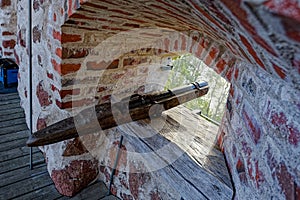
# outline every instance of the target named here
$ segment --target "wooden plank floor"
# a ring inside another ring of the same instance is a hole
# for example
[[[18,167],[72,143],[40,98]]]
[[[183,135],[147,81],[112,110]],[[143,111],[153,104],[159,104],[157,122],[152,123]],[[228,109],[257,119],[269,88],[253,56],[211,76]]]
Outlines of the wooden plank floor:
[[[36,148],[32,148],[34,165],[33,171],[29,169],[29,148],[25,146],[25,144],[29,134],[24,117],[24,113],[20,106],[20,100],[17,93],[3,94],[0,93],[0,199],[70,199],[104,199],[109,200],[118,198],[111,196],[106,196],[108,191],[104,183],[99,181],[92,184],[77,195],[71,198],[63,196],[57,192],[51,179],[47,171],[42,153]]]

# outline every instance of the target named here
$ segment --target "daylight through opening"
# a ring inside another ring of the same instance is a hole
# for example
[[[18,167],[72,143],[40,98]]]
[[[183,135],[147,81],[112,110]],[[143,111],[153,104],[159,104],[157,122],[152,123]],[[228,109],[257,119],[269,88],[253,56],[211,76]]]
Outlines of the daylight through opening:
[[[169,75],[168,80],[166,84],[166,89],[170,89],[191,83],[197,81],[204,81],[208,82],[210,88],[208,93],[200,98],[195,99],[184,104],[188,108],[214,122],[219,123],[221,122],[223,115],[225,111],[225,107],[227,99],[229,93],[230,83],[228,82],[205,64],[203,61],[190,54],[185,54],[172,59],[173,68]]]

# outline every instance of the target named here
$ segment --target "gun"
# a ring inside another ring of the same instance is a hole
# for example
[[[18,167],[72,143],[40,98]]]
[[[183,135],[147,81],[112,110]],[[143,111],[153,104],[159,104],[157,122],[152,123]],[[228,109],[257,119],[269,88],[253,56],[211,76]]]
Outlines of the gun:
[[[114,103],[110,102],[97,105],[83,110],[73,117],[70,117],[51,125],[32,134],[29,138],[26,144],[30,147],[46,145],[77,137],[86,134],[99,132],[99,131],[115,127],[119,125],[143,119],[147,119],[160,116],[164,110],[167,110],[189,101],[207,94],[209,87],[207,82],[198,83],[197,81],[192,84],[171,90],[167,90],[167,91],[141,95],[135,94],[118,102]]]

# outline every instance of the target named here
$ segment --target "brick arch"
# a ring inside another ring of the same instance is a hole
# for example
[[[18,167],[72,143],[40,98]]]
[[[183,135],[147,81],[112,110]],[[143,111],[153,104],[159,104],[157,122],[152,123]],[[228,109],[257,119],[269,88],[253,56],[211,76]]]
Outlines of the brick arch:
[[[299,52],[297,48],[299,37],[291,32],[298,30],[290,24],[300,19],[298,16],[283,12],[277,7],[281,7],[273,1],[268,1],[264,4],[246,3],[242,1],[233,1],[223,0],[219,2],[189,0],[185,1],[163,1],[159,0],[143,5],[143,1],[135,1],[134,5],[129,2],[120,1],[116,2],[100,1],[93,0],[84,2],[77,11],[71,15],[62,28],[62,40],[63,52],[67,52],[63,58],[66,63],[71,58],[79,59],[87,55],[90,47],[85,48],[84,52],[76,50],[70,53],[67,45],[74,47],[90,38],[83,33],[100,34],[92,39],[96,41],[103,40],[118,33],[136,28],[153,27],[168,28],[183,33],[187,33],[193,40],[183,37],[172,40],[167,38],[158,44],[158,48],[166,49],[170,52],[189,52],[202,60],[232,84],[225,114],[220,130],[220,138],[219,142],[223,144],[224,150],[237,192],[237,196],[244,198],[245,194],[241,188],[246,188],[252,191],[251,197],[260,197],[266,190],[270,191],[269,196],[281,190],[284,198],[294,198],[295,192],[299,190],[300,181],[295,172],[295,167],[289,167],[293,154],[299,151],[300,135],[300,124],[292,120],[299,111],[298,89],[295,83],[299,82]],[[280,146],[280,152],[287,152],[280,156],[270,155],[269,151],[275,151]],[[299,7],[290,1],[283,6],[289,8],[294,5],[296,14]],[[276,27],[279,22],[282,26],[279,31],[271,30],[270,26]],[[291,44],[286,52],[280,42]],[[284,134],[286,139],[276,137],[272,132],[279,134]],[[271,25],[260,12],[268,13],[266,18],[271,20]],[[290,177],[291,181],[286,183],[284,177]],[[287,102],[282,106],[281,101]],[[290,105],[294,111],[290,112]],[[200,43],[195,47],[196,41]],[[285,91],[291,89],[292,93]],[[275,190],[272,185],[277,185]],[[278,14],[278,18],[272,15]],[[267,36],[271,33],[272,37]]]
[[[75,73],[82,67],[81,63],[86,58],[97,43],[122,32],[138,28],[154,27],[169,28],[195,39],[179,38],[174,40],[164,39],[157,45],[162,49],[167,49],[171,52],[191,52],[232,83],[226,111],[220,130],[220,138],[236,190],[237,198],[255,198],[260,199],[264,197],[276,196],[280,198],[293,199],[299,199],[300,183],[298,174],[300,165],[298,157],[300,150],[300,113],[299,87],[300,81],[299,18],[300,8],[296,0],[238,1],[223,0],[219,1],[185,0],[164,1],[160,0],[150,1],[138,0],[134,1],[84,0],[69,0],[57,3],[48,10],[42,10],[47,7],[48,1],[37,1],[34,8],[35,17],[39,20],[41,10],[45,11],[43,17],[50,23],[38,27],[37,31],[43,31],[42,38],[34,43],[35,53],[41,49],[45,50],[45,54],[34,59],[37,75],[36,86],[42,78],[44,83],[51,86],[43,89],[53,98],[51,106],[55,107],[55,113],[45,113],[41,116],[56,115],[55,120],[49,120],[49,124],[69,114],[64,109],[72,107],[72,98],[77,99],[76,104],[81,107],[86,100],[80,101],[80,88],[71,87],[74,82]],[[143,61],[124,58],[120,59],[110,60],[112,71],[130,66],[130,63],[139,63]],[[27,60],[26,50],[19,35],[16,52],[20,60]],[[110,91],[105,85],[101,85],[98,89],[103,101],[108,100]],[[20,78],[26,83],[26,69]],[[94,67],[101,71],[102,67],[98,62]],[[123,77],[121,73],[112,77],[117,78]],[[113,75],[106,69],[107,77]],[[26,15],[22,11],[18,19]],[[24,94],[21,100],[28,101]],[[198,41],[200,45],[196,47],[194,41]],[[26,63],[20,68],[27,69]],[[147,68],[143,68],[143,73],[147,73]],[[124,66],[124,59],[129,64]],[[19,19],[18,25],[24,23]],[[41,111],[38,107],[37,117]],[[138,72],[131,71],[134,76]],[[39,105],[37,97],[35,105]],[[132,58],[136,58],[133,51]]]

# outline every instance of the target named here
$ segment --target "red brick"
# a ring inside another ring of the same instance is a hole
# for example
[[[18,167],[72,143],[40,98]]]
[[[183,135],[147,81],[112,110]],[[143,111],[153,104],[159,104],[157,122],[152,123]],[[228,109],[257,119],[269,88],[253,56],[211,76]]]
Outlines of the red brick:
[[[88,153],[88,151],[85,147],[81,140],[78,137],[73,140],[68,142],[65,149],[63,155],[61,155],[66,157],[80,155],[87,153]]]
[[[80,35],[72,34],[62,33],[61,38],[61,42],[63,43],[74,42],[78,42],[82,41],[82,36]]]
[[[245,168],[244,163],[240,160],[242,159],[238,159],[238,161],[236,165],[236,169],[238,173],[245,172]]]
[[[62,49],[60,48],[56,48],[55,52],[58,57],[62,58]]]
[[[64,63],[66,64],[61,64],[61,74],[64,75],[78,71],[81,67],[81,64],[76,64],[68,63]]]
[[[279,112],[279,113],[275,111],[272,111],[271,114],[271,123],[276,126],[285,126],[287,122],[287,119],[284,113],[283,112]]]
[[[37,122],[36,129],[39,130],[43,129],[47,127],[46,120],[47,119],[42,118],[38,118]]]
[[[174,50],[177,51],[178,49],[178,40],[175,40],[174,45]]]
[[[34,0],[33,3],[33,7],[34,11],[38,11],[40,6],[39,0]]]
[[[195,3],[192,1],[190,1],[197,10],[211,22],[217,26],[217,27],[226,32],[226,31],[213,17],[208,13],[200,7]],[[202,16],[201,18],[203,18]],[[211,28],[213,28],[212,26]]]
[[[217,70],[216,68],[216,72],[220,74],[225,68],[227,63],[226,62],[224,59],[220,59],[217,63],[216,66]]]
[[[4,52],[4,56],[9,56],[13,55],[13,52]]]
[[[7,36],[14,35],[16,33],[5,31],[3,31],[2,34],[3,36]]]
[[[264,70],[265,68],[265,67],[263,63],[258,56],[250,43],[244,36],[239,34],[239,35],[241,39],[241,40],[246,47],[248,51],[252,56],[258,65],[259,64]]]
[[[284,195],[285,195],[286,199],[294,199],[295,195],[294,186],[294,180],[291,174],[289,173],[287,168],[285,164],[281,163],[277,168],[275,173],[280,186]]]
[[[72,4],[73,0],[69,0],[68,3],[68,16],[70,17],[71,16],[73,12],[72,9]]]
[[[41,82],[37,85],[36,90],[36,94],[38,98],[39,102],[42,107],[48,106],[52,104],[51,96],[49,95],[47,91],[45,91],[43,87]]]
[[[55,86],[52,84],[51,85],[51,89],[54,93],[54,91],[59,91],[59,89]]]
[[[297,21],[289,19],[282,19],[282,23],[284,27],[286,36],[290,37],[289,38],[298,42],[300,42],[300,23]]]
[[[14,49],[15,45],[16,45],[16,41],[13,39],[9,40],[6,40],[2,42],[3,47],[6,48]]]
[[[170,40],[167,38],[165,38],[164,41],[164,49],[169,51],[170,49]]]
[[[233,97],[234,97],[234,90],[232,84],[229,91],[230,96]]]
[[[197,58],[201,58],[201,53],[202,55],[203,49],[204,49],[202,45],[198,43],[196,53],[195,51],[195,55]]]
[[[242,117],[244,122],[245,122],[247,130],[248,130],[251,135],[252,138],[255,143],[256,144],[257,144],[261,136],[261,129],[253,115],[253,111],[249,108],[249,106],[244,105],[243,109],[242,110]]]
[[[11,0],[1,0],[0,4],[1,2],[1,6],[2,8],[6,6],[10,6],[11,4]]]
[[[256,187],[259,188],[265,180],[265,178],[261,170],[259,170],[258,161],[256,161],[255,164],[255,175]]]
[[[47,77],[53,80],[53,74],[48,72],[47,73]]]
[[[300,9],[299,2],[295,0],[268,0],[264,2],[264,4],[271,12],[284,17],[290,18],[299,22],[300,22]]]
[[[295,146],[298,146],[298,144],[300,141],[300,131],[296,128],[291,125],[289,127],[288,125],[289,134],[288,139],[289,143]]]
[[[60,96],[62,100],[64,98],[68,95],[79,95],[80,94],[80,90],[78,87],[77,89],[67,90],[61,90],[60,92]]]
[[[239,68],[236,67],[235,69],[234,76],[235,80],[239,79],[238,78],[239,72]]]
[[[300,189],[299,184],[298,186],[295,182],[295,200],[299,200],[300,198]]]
[[[95,61],[89,61],[86,63],[87,69],[88,70],[101,70],[110,69],[114,69],[118,68],[119,63],[119,59],[117,59],[111,62],[109,61],[107,62],[103,61],[99,62]]]
[[[55,59],[51,59],[51,62],[54,69],[56,71],[60,74],[61,74],[61,64],[58,64]]]
[[[61,41],[61,33],[55,30],[54,29],[52,34],[54,39]]]
[[[32,31],[33,41],[34,43],[42,41],[41,40],[41,30],[39,30],[38,26],[35,26]]]
[[[206,56],[206,60],[205,61],[206,65],[207,65],[209,66],[214,60],[218,54],[219,53],[219,49],[215,47],[211,47],[209,54]]]
[[[187,45],[186,36],[185,35],[181,35],[180,39],[181,37],[181,50],[183,51],[187,50]]]
[[[230,82],[231,82],[233,71],[234,70],[233,67],[230,67],[225,75],[226,79]]]

